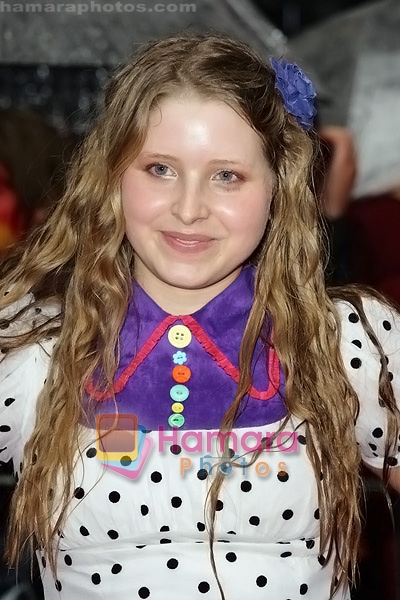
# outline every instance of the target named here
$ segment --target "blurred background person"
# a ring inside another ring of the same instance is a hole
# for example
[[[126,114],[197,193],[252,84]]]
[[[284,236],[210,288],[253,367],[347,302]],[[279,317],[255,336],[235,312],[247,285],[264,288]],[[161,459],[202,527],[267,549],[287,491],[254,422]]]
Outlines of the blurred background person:
[[[0,250],[19,240],[33,227],[43,220],[47,211],[63,194],[65,173],[74,142],[72,135],[63,135],[45,121],[42,117],[30,110],[14,109],[2,109],[0,113]]]
[[[326,270],[326,280],[331,285],[341,285],[351,282],[353,277],[353,266],[351,258],[351,239],[350,224],[347,216],[357,171],[357,160],[354,139],[350,130],[346,127],[332,126],[319,127],[323,160],[321,190],[321,208],[328,229],[329,259]]]

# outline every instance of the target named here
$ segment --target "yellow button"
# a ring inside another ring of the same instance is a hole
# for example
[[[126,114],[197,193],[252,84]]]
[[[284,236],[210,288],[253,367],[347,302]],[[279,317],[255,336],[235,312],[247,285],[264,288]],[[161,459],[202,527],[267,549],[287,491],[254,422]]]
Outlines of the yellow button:
[[[190,329],[184,325],[175,325],[169,330],[168,335],[168,339],[170,343],[173,347],[180,348],[184,348],[188,346],[191,342],[192,336]]]
[[[179,402],[176,402],[172,404],[171,408],[173,413],[182,413],[184,409],[184,405],[183,404]]]

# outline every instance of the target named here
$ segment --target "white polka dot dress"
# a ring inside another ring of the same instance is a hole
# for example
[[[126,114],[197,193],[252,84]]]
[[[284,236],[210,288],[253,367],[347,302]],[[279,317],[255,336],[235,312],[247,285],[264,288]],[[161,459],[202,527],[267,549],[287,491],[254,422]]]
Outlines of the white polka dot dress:
[[[117,596],[124,599],[179,600],[220,597],[217,583],[211,567],[204,505],[210,481],[219,466],[215,444],[206,449],[207,431],[201,432],[202,448],[197,452],[199,439],[183,438],[183,432],[166,431],[161,449],[159,432],[146,433],[153,444],[139,477],[133,480],[104,467],[98,458],[93,430],[83,430],[79,458],[74,474],[74,489],[65,527],[60,531],[57,578],[53,577],[43,555],[38,554],[46,600],[109,599]],[[264,450],[254,465],[248,466],[241,448],[243,429],[234,429],[240,443],[232,452],[237,466],[227,471],[216,508],[215,539],[214,549],[217,572],[227,600],[258,600],[328,600],[332,569],[319,550],[319,514],[316,482],[306,452],[307,442],[303,425],[292,418],[281,444]],[[54,339],[3,356],[0,366],[0,461],[13,460],[17,471],[22,460],[23,448],[33,429],[36,399],[46,377]],[[385,416],[377,394],[380,359],[365,332],[353,307],[342,301],[338,306],[342,319],[342,355],[350,380],[360,397],[361,411],[355,428],[364,461],[373,466],[381,466],[384,452]],[[396,396],[400,397],[400,324],[386,307],[368,299],[364,307],[385,352]],[[246,429],[248,445],[276,430],[280,423]],[[336,596],[340,600],[349,600],[349,593],[345,589]],[[288,436],[296,431],[296,442]],[[392,456],[392,465],[396,465],[397,456]]]

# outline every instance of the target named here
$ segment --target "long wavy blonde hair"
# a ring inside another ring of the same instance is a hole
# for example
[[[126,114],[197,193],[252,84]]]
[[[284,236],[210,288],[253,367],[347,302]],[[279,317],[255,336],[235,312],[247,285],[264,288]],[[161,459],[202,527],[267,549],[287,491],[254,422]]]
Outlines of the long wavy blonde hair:
[[[321,513],[321,549],[335,556],[333,591],[354,570],[360,531],[359,490],[358,474],[360,458],[355,439],[354,424],[359,402],[345,375],[339,349],[339,324],[334,305],[325,289],[320,250],[320,217],[312,188],[315,153],[314,134],[305,132],[285,109],[276,87],[273,69],[244,43],[217,34],[183,34],[148,44],[115,75],[106,89],[104,108],[83,145],[70,172],[66,194],[46,224],[21,247],[14,250],[4,264],[0,296],[0,309],[32,291],[37,304],[54,297],[61,305],[61,315],[17,338],[5,337],[0,346],[6,350],[39,341],[53,333],[58,336],[47,380],[39,397],[35,429],[25,448],[23,473],[13,499],[8,548],[9,561],[15,564],[27,539],[32,550],[39,545],[45,550],[55,571],[57,530],[61,529],[72,494],[72,478],[82,411],[82,397],[85,386],[95,368],[101,366],[105,384],[111,388],[117,365],[116,350],[132,287],[134,271],[134,251],[126,238],[120,199],[120,176],[140,150],[145,140],[151,111],[161,98],[188,91],[202,98],[225,102],[241,115],[262,139],[265,155],[277,179],[269,224],[257,256],[255,299],[241,345],[239,362],[240,378],[235,399],[222,420],[221,430],[230,430],[251,382],[250,361],[267,316],[273,321],[273,342],[286,375],[286,404],[288,412],[306,421],[307,451],[316,475]],[[215,477],[208,498],[211,559],[216,576],[213,541],[216,502],[224,475]],[[382,384],[382,399],[388,407],[390,435],[396,430],[396,416],[391,388]],[[59,476],[62,482],[60,515],[54,523],[54,490]]]

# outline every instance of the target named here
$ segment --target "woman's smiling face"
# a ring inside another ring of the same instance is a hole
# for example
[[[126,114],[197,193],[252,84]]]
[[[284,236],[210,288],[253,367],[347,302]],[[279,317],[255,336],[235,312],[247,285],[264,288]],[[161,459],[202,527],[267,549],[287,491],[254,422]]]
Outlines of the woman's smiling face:
[[[274,182],[274,177],[264,154],[260,137],[232,108],[222,102],[206,101],[195,96],[165,98],[152,113],[148,134],[141,152],[123,174],[121,185],[122,206],[126,224],[126,234],[135,252],[135,279],[157,302],[162,294],[169,296],[170,292],[203,290],[202,295],[208,301],[231,283],[239,274],[243,264],[257,247],[263,236],[268,219]]]

